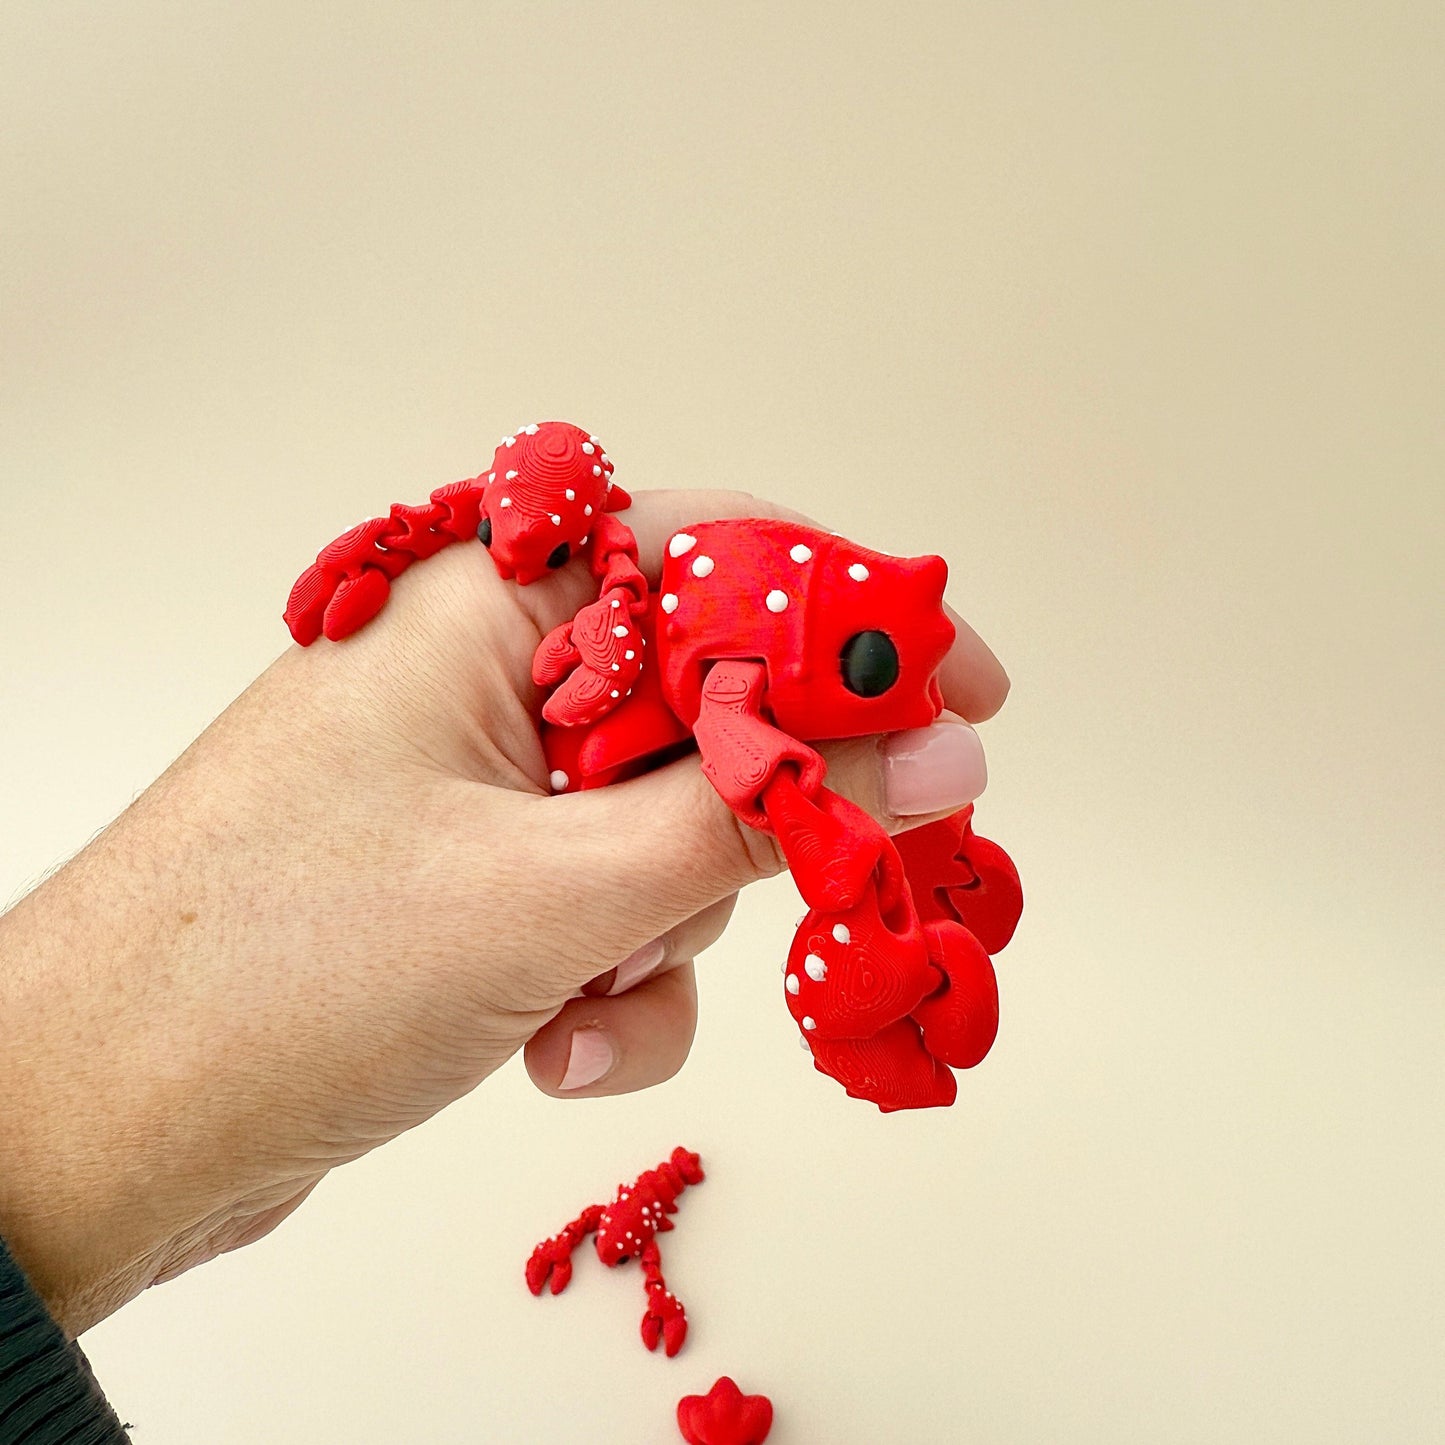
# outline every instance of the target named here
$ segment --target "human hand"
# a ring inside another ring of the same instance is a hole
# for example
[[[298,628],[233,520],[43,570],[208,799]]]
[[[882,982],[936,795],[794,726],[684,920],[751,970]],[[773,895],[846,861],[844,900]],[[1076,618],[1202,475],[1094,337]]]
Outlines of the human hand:
[[[695,756],[606,790],[552,798],[535,725],[541,700],[529,677],[536,642],[590,598],[591,579],[576,565],[525,588],[502,582],[476,547],[447,550],[398,582],[387,613],[344,645],[288,650],[115,825],[0,922],[1,1094],[28,1104],[0,1116],[0,1230],[62,1323],[76,1334],[152,1283],[267,1233],[332,1169],[412,1127],[471,1089],[521,1047],[534,1083],[559,1098],[626,1092],[670,1078],[687,1056],[697,1012],[691,960],[721,935],[739,888],[783,867],[774,840],[740,824],[703,779]],[[826,745],[830,784],[895,829],[953,812],[983,788],[982,751],[958,720],[913,734]],[[654,584],[665,540],[682,525],[714,517],[784,513],[742,493],[640,493],[627,516]],[[1003,670],[963,624],[940,681],[957,719],[990,717],[1008,690]]]

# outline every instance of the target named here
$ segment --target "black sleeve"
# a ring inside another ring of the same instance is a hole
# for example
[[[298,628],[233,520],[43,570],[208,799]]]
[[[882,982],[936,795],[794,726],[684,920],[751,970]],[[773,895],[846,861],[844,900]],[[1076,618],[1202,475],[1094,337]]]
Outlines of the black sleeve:
[[[109,1406],[77,1344],[68,1343],[0,1239],[0,1445],[117,1445],[130,1440],[125,1428]]]

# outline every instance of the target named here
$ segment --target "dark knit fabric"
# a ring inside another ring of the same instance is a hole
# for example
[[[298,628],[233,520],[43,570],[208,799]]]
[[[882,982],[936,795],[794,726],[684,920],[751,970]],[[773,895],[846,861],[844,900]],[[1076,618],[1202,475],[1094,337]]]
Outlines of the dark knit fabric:
[[[0,1239],[0,1445],[124,1445],[130,1437],[106,1401],[79,1346],[68,1343]]]

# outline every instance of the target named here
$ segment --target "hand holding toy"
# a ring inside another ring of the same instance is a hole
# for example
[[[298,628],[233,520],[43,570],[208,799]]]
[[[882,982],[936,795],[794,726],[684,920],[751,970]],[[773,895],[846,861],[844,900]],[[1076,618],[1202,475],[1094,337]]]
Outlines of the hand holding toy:
[[[600,582],[600,596],[546,636],[532,661],[535,682],[554,689],[543,708],[544,742],[554,792],[589,790],[635,774],[694,739],[708,780],[743,823],[777,838],[808,908],[784,970],[787,1004],[818,1069],[885,1111],[951,1104],[957,1093],[952,1069],[973,1067],[988,1053],[998,1026],[998,996],[989,952],[965,919],[982,920],[996,949],[1011,937],[1022,904],[1017,875],[1002,849],[974,836],[967,817],[911,847],[905,858],[874,819],[824,785],[825,763],[811,743],[926,727],[944,710],[938,671],[956,635],[942,604],[947,567],[939,557],[896,559],[809,527],[781,521],[701,521],[676,532],[667,543],[659,594],[650,597],[632,534],[615,513],[629,504],[596,437],[566,423],[548,421],[504,438],[486,475],[437,490],[432,507],[443,509],[419,545],[409,508],[392,508],[392,521],[364,524],[324,550],[293,591],[285,616],[298,642],[343,635],[384,601],[384,580],[408,563],[391,560],[391,535],[401,536],[408,561],[459,537],[472,518],[501,575],[525,585],[581,553]],[[987,876],[988,896],[964,908],[942,906],[939,890],[955,901]],[[370,611],[344,601],[359,592]],[[926,924],[914,899],[925,895]]]

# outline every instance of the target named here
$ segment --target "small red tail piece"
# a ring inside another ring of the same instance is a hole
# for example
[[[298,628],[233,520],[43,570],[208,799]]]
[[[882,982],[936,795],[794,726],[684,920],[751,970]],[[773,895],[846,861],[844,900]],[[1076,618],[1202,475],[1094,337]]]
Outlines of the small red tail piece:
[[[706,1396],[685,1396],[677,1406],[677,1420],[680,1432],[689,1445],[762,1445],[770,1432],[773,1421],[773,1408],[769,1399],[762,1395],[745,1396],[730,1377],[719,1378]]]

